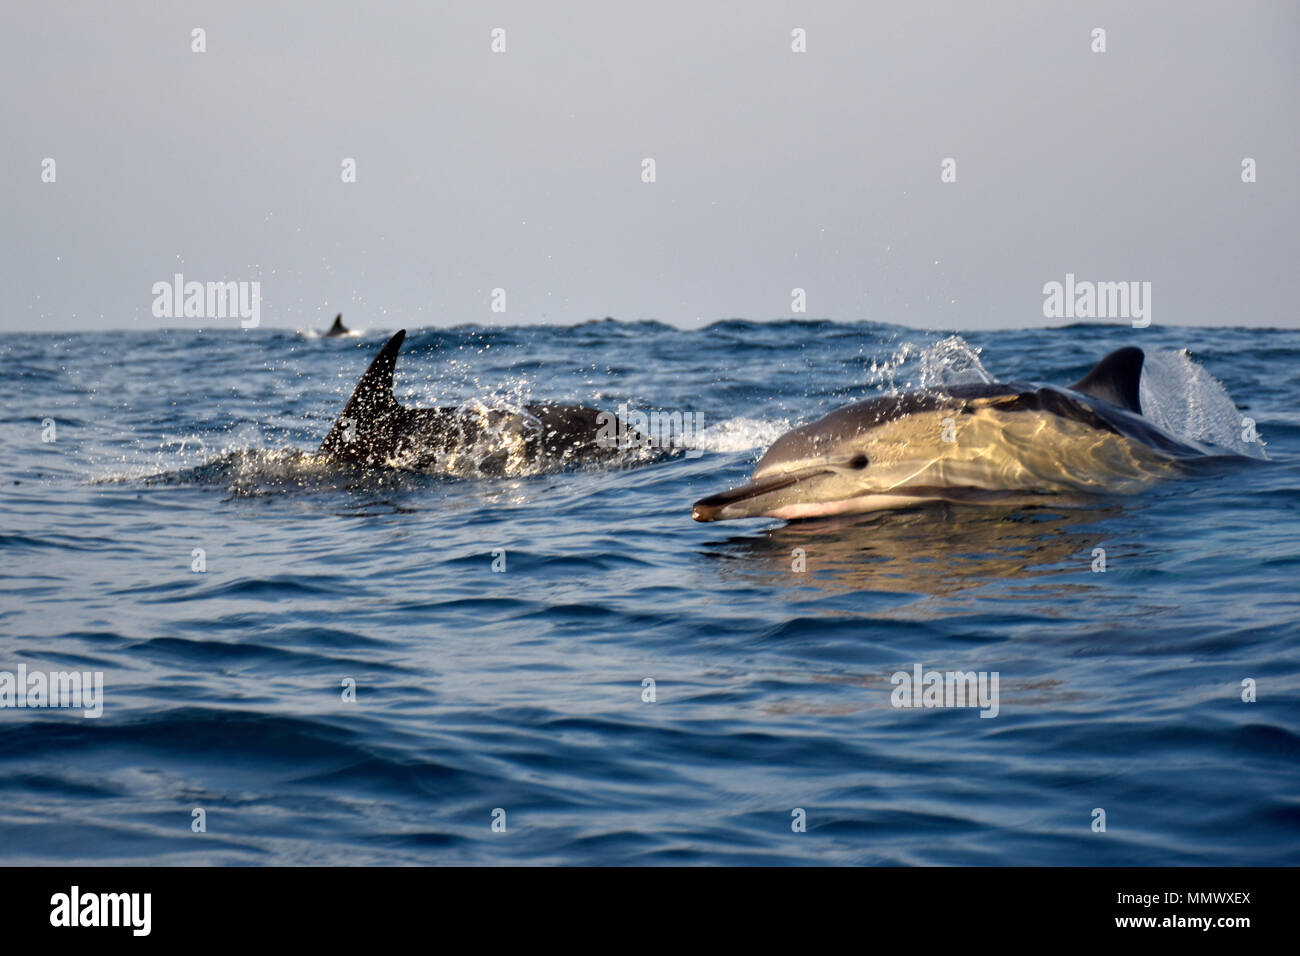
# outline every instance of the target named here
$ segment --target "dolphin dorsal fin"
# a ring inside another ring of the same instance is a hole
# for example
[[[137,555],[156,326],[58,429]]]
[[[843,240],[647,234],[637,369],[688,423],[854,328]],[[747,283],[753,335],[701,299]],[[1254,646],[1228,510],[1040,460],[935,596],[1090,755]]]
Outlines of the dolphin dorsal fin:
[[[1106,356],[1082,379],[1068,388],[1120,407],[1137,414],[1142,414],[1140,399],[1140,383],[1144,354],[1140,348],[1130,346],[1114,351]]]
[[[341,443],[354,441],[356,436],[369,434],[375,424],[401,408],[393,393],[393,382],[396,360],[405,335],[405,330],[399,330],[383,346],[359,381],[339,418],[320,446],[320,454],[337,454]]]
[[[341,319],[341,312],[336,317],[332,325],[328,331],[331,333],[343,333],[347,331],[343,325]]]
[[[393,383],[396,360],[405,335],[405,330],[399,330],[383,346],[359,381],[342,413],[362,420],[386,413],[397,403],[393,393]]]

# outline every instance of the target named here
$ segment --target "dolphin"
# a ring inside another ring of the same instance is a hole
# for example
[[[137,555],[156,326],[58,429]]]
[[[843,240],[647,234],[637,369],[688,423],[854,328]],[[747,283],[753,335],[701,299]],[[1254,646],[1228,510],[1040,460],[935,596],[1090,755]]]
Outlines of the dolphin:
[[[1144,352],[1127,346],[1107,355],[1082,379],[1067,388],[997,383],[960,385],[880,397],[844,407],[779,437],[758,462],[748,483],[694,502],[692,517],[701,522],[757,517],[791,520],[901,508],[932,501],[1016,504],[1039,503],[1047,497],[1083,493],[1128,493],[1143,488],[1183,460],[1217,453],[1202,445],[1170,435],[1141,414],[1140,383]]]
[[[331,327],[324,333],[324,337],[334,337],[350,335],[352,331],[343,325],[341,319],[341,312],[336,317]]]
[[[620,420],[614,415],[584,406],[557,404],[528,404],[518,411],[475,407],[404,408],[393,394],[394,370],[406,330],[399,330],[386,342],[361,378],[346,405],[316,453],[328,461],[356,464],[371,468],[387,467],[416,471],[462,471],[467,468],[477,474],[519,474],[546,467],[614,460],[629,446],[627,426],[619,439]]]

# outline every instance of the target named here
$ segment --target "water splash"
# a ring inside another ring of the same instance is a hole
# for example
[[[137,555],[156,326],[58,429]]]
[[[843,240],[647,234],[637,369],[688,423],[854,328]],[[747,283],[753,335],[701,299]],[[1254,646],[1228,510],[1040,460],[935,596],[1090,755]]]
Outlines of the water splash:
[[[763,420],[739,416],[704,428],[685,446],[699,450],[726,453],[739,452],[768,447],[779,437],[792,427],[788,420]]]
[[[954,334],[934,343],[922,344],[905,341],[886,358],[873,360],[867,368],[866,384],[875,387],[886,394],[919,389],[938,389],[959,384],[988,383],[996,380],[984,367],[979,356],[980,350],[972,346],[960,336]]]
[[[979,356],[979,350],[968,343],[959,335],[952,335],[920,351],[921,388],[941,388],[956,385],[993,383],[994,379],[983,366]]]
[[[900,373],[910,368],[923,348],[910,342],[905,342],[885,359],[873,359],[867,370],[867,384],[876,386],[883,392],[893,392],[903,388],[912,388],[912,382],[899,383]]]
[[[1140,386],[1140,398],[1144,416],[1171,434],[1252,458],[1267,459],[1263,440],[1246,441],[1242,415],[1224,387],[1202,366],[1191,358],[1186,350],[1150,350],[1146,351]]]

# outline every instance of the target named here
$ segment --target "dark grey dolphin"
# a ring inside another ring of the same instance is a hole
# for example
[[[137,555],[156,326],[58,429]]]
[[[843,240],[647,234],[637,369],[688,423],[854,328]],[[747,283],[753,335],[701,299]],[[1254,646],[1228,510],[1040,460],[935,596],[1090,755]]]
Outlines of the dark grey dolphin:
[[[520,411],[486,408],[407,408],[398,403],[393,393],[394,369],[406,330],[399,331],[387,341],[360,380],[343,411],[316,453],[330,460],[375,467],[499,474],[521,474],[539,467],[613,460],[627,448],[617,440],[619,421],[615,415],[582,406],[558,404],[529,404]]]
[[[779,437],[760,460],[747,484],[695,502],[692,516],[700,522],[755,517],[791,519],[884,510],[929,501],[1003,503],[1071,493],[1136,491],[1170,470],[1176,460],[1212,454],[1206,447],[1172,436],[1142,416],[1139,389],[1144,352],[1128,346],[1106,356],[1083,379],[1067,388],[1005,384],[974,384],[876,398],[845,407]]]
[[[334,337],[347,335],[351,334],[351,330],[347,328],[342,324],[341,317],[341,312],[336,317],[331,327],[324,333],[324,337]]]

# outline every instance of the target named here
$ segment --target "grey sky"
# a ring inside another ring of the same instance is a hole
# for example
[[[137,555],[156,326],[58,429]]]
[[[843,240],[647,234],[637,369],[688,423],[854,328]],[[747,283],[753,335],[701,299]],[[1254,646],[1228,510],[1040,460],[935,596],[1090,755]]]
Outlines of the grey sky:
[[[590,317],[652,318],[689,327],[725,317],[789,317],[793,287],[807,289],[807,316],[959,329],[1045,325],[1042,285],[1073,272],[1081,279],[1151,281],[1153,323],[1300,326],[1295,297],[1300,129],[1300,3],[1035,3],[663,2],[647,3],[59,3],[6,1],[0,17],[0,169],[5,187],[0,331],[239,324],[151,317],[152,285],[180,270],[188,280],[260,280],[263,326],[323,327],[337,310],[358,327],[579,322]],[[1241,182],[1242,157],[1258,161],[1258,182]],[[1107,29],[1107,53],[1090,51],[1092,28]],[[939,182],[944,157],[957,159],[957,182]],[[207,53],[190,52],[192,28],[206,29]],[[505,28],[507,52],[490,52],[492,28]],[[358,182],[341,182],[343,158],[356,158]],[[507,290],[507,312],[489,310],[494,287]],[[793,28],[807,30],[807,53],[791,52]],[[657,182],[641,182],[642,158],[656,160]],[[56,159],[57,182],[41,182],[43,158]]]

